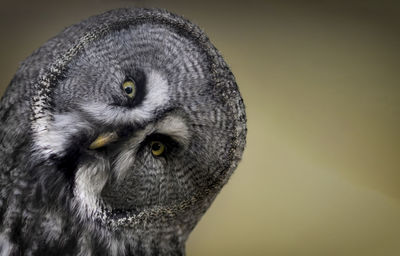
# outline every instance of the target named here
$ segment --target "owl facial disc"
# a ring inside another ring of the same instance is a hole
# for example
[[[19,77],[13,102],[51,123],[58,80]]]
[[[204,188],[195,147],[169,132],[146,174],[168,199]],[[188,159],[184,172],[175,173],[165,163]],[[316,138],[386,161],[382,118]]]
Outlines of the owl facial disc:
[[[34,148],[42,159],[54,159],[63,163],[73,159],[76,169],[67,170],[73,190],[73,203],[82,219],[89,219],[103,226],[114,229],[149,229],[162,226],[178,226],[190,230],[208,207],[232,173],[241,157],[245,143],[246,125],[244,106],[233,75],[219,53],[199,28],[181,17],[159,10],[123,9],[104,14],[87,21],[84,26],[92,27],[77,34],[68,46],[40,77],[32,103],[32,127]]]

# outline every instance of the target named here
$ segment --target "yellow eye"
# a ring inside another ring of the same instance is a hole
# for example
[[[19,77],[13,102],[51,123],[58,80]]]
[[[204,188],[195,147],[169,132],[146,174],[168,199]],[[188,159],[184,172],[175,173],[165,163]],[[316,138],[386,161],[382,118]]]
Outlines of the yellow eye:
[[[124,91],[130,98],[134,98],[136,93],[136,89],[135,84],[133,81],[129,80],[128,80],[123,83],[122,87]]]
[[[162,155],[165,150],[165,145],[159,141],[152,141],[150,144],[151,149],[152,153],[154,156],[158,156]]]

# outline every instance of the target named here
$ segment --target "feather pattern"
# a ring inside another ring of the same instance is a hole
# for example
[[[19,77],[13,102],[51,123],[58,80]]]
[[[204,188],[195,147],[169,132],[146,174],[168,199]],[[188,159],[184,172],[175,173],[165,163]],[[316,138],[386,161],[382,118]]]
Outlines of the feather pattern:
[[[244,150],[246,133],[246,118],[244,105],[232,73],[220,54],[201,29],[187,20],[163,10],[153,9],[117,9],[92,17],[66,29],[43,45],[22,63],[0,102],[0,255],[183,255],[187,237],[236,168]],[[87,147],[101,134],[110,130],[118,134],[118,140],[99,150],[92,150]],[[138,93],[134,99],[127,98],[120,85],[128,79],[133,80]],[[166,147],[165,153],[159,157],[153,154],[151,146],[154,141]]]

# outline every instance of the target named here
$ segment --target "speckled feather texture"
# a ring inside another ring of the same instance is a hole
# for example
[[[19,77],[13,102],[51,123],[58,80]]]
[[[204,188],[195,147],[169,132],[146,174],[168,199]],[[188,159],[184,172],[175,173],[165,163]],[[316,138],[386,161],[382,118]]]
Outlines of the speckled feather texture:
[[[0,103],[0,255],[185,255],[185,242],[189,234],[236,168],[244,150],[246,133],[246,119],[244,106],[233,75],[220,54],[201,30],[187,20],[163,10],[153,9],[117,9],[91,18],[67,28],[37,50],[21,64]],[[100,135],[113,132],[118,135],[118,139],[100,149],[90,149],[89,145]],[[121,86],[127,80],[135,82],[135,98],[129,98]],[[152,154],[151,144],[155,141],[165,145],[165,152],[160,156]]]

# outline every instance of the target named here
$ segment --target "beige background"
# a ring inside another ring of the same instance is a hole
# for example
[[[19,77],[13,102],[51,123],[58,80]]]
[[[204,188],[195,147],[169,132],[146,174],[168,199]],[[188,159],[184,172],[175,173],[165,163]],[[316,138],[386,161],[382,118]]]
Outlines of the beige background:
[[[361,255],[400,256],[400,69],[400,9],[395,1],[220,1],[106,1],[22,1],[8,0],[1,2],[0,19],[0,95],[11,79],[20,62],[39,46],[62,29],[87,17],[115,7],[141,6],[166,8],[190,19],[202,27],[222,53],[235,74],[247,107],[248,121],[248,144],[242,163],[220,195],[189,238],[187,249],[188,255]]]

